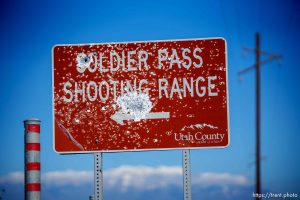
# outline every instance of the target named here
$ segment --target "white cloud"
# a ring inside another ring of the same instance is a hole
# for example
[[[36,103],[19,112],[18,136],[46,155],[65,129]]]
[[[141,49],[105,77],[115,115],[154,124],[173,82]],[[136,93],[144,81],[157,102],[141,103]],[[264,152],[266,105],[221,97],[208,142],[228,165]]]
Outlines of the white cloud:
[[[10,173],[4,176],[0,176],[0,184],[10,183],[14,184],[23,183],[24,181],[24,173],[22,172],[13,172],[11,173]]]
[[[140,190],[146,190],[166,187],[171,186],[182,186],[182,168],[179,166],[161,166],[157,167],[141,166],[125,166],[109,169],[104,171],[104,177],[105,187],[108,189],[114,189],[119,188],[120,192],[125,192],[129,188]],[[89,184],[93,184],[93,180],[94,176],[93,171],[83,171],[67,170],[65,171],[55,171],[47,172],[42,175],[42,182],[48,186],[66,186],[68,185],[77,186]],[[204,172],[206,173],[197,173],[192,175],[192,180],[193,184],[201,187],[214,186],[220,186],[224,187],[229,185],[244,186],[249,184],[249,181],[246,176],[227,173]],[[24,179],[24,176],[22,172],[14,172],[0,177],[0,183],[23,183]]]
[[[137,189],[152,189],[164,187],[172,185],[181,185],[181,177],[182,171],[181,167],[173,166],[162,166],[158,167],[140,166],[122,166],[117,168],[109,170],[106,173],[104,172],[105,183],[107,184],[107,187],[115,188],[116,186],[123,191],[125,191],[130,187]]]
[[[43,182],[47,184],[48,185],[54,185],[58,186],[71,185],[79,186],[79,185],[91,183],[93,180],[94,175],[93,175],[92,171],[79,171],[71,170],[68,170],[64,171],[53,171],[44,173],[43,177],[42,178]]]
[[[195,178],[193,178],[193,183],[205,186],[216,185],[248,185],[249,183],[249,182],[246,176],[242,175],[236,175],[228,173],[219,173],[205,172],[207,173],[203,173],[197,174],[196,173]]]

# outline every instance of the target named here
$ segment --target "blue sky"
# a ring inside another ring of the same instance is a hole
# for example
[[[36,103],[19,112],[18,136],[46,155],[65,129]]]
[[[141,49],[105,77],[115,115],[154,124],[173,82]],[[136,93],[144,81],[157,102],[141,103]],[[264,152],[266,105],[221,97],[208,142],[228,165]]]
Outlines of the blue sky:
[[[5,176],[9,173],[23,171],[23,120],[29,117],[36,117],[42,120],[41,144],[42,148],[42,172],[73,170],[93,170],[93,155],[57,155],[52,148],[51,49],[54,44],[95,43],[110,42],[219,37],[223,37],[227,40],[228,52],[231,140],[230,148],[222,149],[192,150],[192,169],[194,173],[208,172],[242,174],[248,178],[250,182],[254,183],[254,162],[255,116],[255,71],[245,74],[240,82],[236,73],[254,63],[254,55],[242,52],[242,47],[254,47],[254,32],[261,32],[261,49],[284,55],[280,65],[275,61],[264,65],[261,71],[262,117],[262,154],[265,158],[262,163],[262,185],[264,189],[282,192],[299,192],[300,178],[299,170],[300,166],[299,147],[300,136],[299,109],[297,102],[300,102],[299,83],[299,64],[300,4],[295,1],[258,1],[218,0],[214,1],[119,1],[2,1],[0,20],[1,25],[0,72],[0,121],[2,132],[0,136],[0,176]],[[107,170],[125,165],[142,165],[156,167],[163,165],[170,166],[181,166],[181,150],[170,151],[137,152],[131,153],[109,153],[104,155],[104,168]]]

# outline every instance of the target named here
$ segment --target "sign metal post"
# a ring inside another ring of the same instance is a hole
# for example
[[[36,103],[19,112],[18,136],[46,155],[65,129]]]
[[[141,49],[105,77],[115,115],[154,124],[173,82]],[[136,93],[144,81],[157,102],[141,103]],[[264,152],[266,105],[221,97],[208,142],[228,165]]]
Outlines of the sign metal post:
[[[191,176],[191,169],[190,154],[190,150],[188,149],[182,151],[183,153],[183,182],[184,196],[184,200],[192,200],[192,193]]]
[[[103,177],[102,160],[102,153],[94,153],[94,188],[95,192],[94,196],[94,200],[103,200]]]

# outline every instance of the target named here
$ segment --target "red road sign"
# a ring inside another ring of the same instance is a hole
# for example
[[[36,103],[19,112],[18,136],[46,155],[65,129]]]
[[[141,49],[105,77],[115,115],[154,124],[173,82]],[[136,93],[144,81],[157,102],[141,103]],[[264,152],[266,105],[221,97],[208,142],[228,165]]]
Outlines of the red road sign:
[[[229,128],[226,41],[221,38],[183,40],[112,43],[73,45],[56,45],[53,49],[53,100],[54,150],[59,153],[77,153],[122,151],[197,148],[225,147],[229,145]]]

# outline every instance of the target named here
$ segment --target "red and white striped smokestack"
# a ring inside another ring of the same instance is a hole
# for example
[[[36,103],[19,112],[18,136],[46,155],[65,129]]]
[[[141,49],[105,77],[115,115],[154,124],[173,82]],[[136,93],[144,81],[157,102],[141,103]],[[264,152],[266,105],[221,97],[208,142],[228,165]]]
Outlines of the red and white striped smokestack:
[[[24,121],[25,133],[25,159],[24,157],[25,163],[25,200],[40,200],[40,193],[41,189],[40,178],[40,120],[32,118],[31,118]]]

